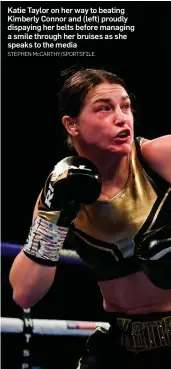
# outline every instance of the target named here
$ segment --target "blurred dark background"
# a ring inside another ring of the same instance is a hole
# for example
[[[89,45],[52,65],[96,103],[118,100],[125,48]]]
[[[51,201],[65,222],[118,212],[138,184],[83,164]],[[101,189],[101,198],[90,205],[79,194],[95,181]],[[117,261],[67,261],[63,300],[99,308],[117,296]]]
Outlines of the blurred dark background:
[[[170,90],[171,78],[170,36],[169,28],[170,2],[121,2],[100,2],[101,8],[109,8],[113,6],[126,8],[129,19],[129,24],[135,25],[135,33],[129,33],[127,40],[111,41],[91,40],[82,42],[78,50],[95,51],[96,57],[7,57],[6,38],[6,19],[8,6],[59,7],[73,7],[78,8],[79,2],[14,2],[1,2],[2,44],[2,110],[1,114],[2,128],[2,224],[1,237],[3,242],[21,244],[25,242],[31,222],[34,204],[47,176],[55,164],[64,157],[71,155],[64,143],[62,129],[57,110],[57,96],[64,80],[61,76],[62,71],[73,66],[103,68],[117,74],[124,79],[128,88],[135,96],[133,103],[135,111],[135,134],[151,139],[161,135],[170,134],[171,128]],[[56,319],[89,320],[105,320],[100,292],[95,279],[90,270],[84,266],[61,265],[58,272],[53,286],[45,298],[32,309],[33,318]],[[85,338],[46,337],[42,342],[41,359],[35,354],[35,361],[43,368],[75,368],[75,364],[83,349],[85,342]],[[12,291],[8,281],[9,270],[13,261],[13,257],[2,257],[2,317],[21,317],[22,311],[12,300]],[[13,356],[14,367],[19,368],[19,356],[15,352],[16,346],[19,353],[21,346],[20,338],[15,335],[3,335],[2,345],[2,354],[4,358],[3,369],[8,368],[8,348],[10,343]],[[99,7],[99,2],[81,2],[80,8]],[[63,364],[52,364],[52,357],[56,362],[56,355]],[[56,352],[51,350],[56,344]],[[39,346],[36,340],[34,348]]]

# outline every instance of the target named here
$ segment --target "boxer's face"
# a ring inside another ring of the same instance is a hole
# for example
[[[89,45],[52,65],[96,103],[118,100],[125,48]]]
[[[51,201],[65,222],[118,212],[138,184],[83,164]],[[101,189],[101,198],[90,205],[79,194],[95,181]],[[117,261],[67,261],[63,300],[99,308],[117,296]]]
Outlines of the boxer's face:
[[[121,85],[104,82],[91,89],[85,99],[83,107],[80,114],[76,119],[76,134],[74,134],[75,142],[79,142],[79,144],[90,149],[96,147],[99,149],[112,152],[119,152],[125,154],[129,153],[130,151],[133,140],[133,115],[131,109],[131,103],[128,95],[125,89]]]

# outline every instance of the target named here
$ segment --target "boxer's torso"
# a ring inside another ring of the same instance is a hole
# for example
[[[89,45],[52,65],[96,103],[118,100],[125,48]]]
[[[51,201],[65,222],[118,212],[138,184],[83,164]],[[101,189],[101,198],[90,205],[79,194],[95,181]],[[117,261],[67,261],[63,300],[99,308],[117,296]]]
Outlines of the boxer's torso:
[[[131,155],[129,177],[126,185],[124,189],[111,199],[107,201],[97,201],[93,204],[88,206],[82,206],[81,210],[74,222],[72,231],[74,243],[74,235],[79,242],[75,242],[76,250],[82,259],[92,267],[97,274],[101,291],[103,296],[104,306],[105,310],[110,311],[123,312],[133,314],[148,313],[156,311],[167,311],[171,310],[171,290],[162,290],[152,284],[152,283],[141,270],[140,266],[134,256],[134,248],[145,232],[159,227],[164,225],[170,213],[168,205],[167,206],[170,190],[168,185],[159,193],[154,187],[139,161],[135,144],[133,144]]]

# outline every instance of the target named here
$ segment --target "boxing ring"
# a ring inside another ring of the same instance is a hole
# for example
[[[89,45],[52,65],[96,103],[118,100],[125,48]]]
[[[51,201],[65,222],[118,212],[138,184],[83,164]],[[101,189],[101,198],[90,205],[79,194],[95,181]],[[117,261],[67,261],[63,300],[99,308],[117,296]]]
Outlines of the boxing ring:
[[[36,358],[36,365],[31,351],[35,351],[35,346],[39,345],[38,340],[43,337],[47,341],[46,346],[47,348],[48,342],[55,346],[55,342],[61,340],[65,345],[70,344],[72,339],[72,345],[74,345],[74,339],[76,343],[75,348],[79,347],[80,353],[88,338],[98,326],[107,329],[109,328],[109,323],[102,321],[97,321],[62,319],[39,319],[32,317],[32,309],[21,309],[21,317],[11,317],[1,316],[1,328],[2,338],[5,342],[5,352],[10,340],[15,340],[19,337],[20,353],[20,358],[15,368],[30,369],[43,369],[48,367]],[[60,255],[59,262],[67,265],[84,265],[84,262],[79,257],[75,251],[66,249],[62,249]],[[12,260],[21,251],[22,247],[21,245],[6,243],[1,243],[1,254],[3,258],[10,258],[12,264]],[[60,364],[56,360],[56,367],[54,364],[54,368],[62,369],[71,369],[76,367],[76,360],[72,362],[67,368],[64,368],[66,364],[62,363],[62,357],[59,358]],[[6,369],[2,361],[2,369]],[[56,355],[58,356],[58,350],[56,347]],[[36,339],[36,345],[33,343]],[[47,369],[51,369],[51,367]]]

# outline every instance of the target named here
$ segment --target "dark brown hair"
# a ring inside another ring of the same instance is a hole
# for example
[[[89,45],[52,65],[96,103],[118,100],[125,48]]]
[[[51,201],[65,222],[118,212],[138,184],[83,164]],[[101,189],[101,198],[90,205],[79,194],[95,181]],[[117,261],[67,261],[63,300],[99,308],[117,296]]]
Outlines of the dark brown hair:
[[[80,113],[84,105],[85,98],[88,93],[90,89],[104,82],[108,82],[112,84],[119,84],[125,88],[125,84],[123,80],[116,75],[110,72],[100,69],[82,69],[77,71],[67,78],[64,83],[59,94],[58,99],[58,110],[61,120],[64,115],[68,115],[72,117],[77,117]],[[70,136],[68,136],[67,139],[68,146],[72,147],[72,140]]]

